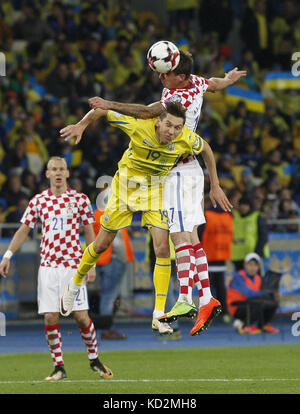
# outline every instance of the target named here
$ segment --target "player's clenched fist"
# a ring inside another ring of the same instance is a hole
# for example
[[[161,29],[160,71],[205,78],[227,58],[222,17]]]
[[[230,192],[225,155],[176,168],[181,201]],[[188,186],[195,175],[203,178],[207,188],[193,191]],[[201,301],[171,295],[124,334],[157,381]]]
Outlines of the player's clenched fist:
[[[10,260],[5,258],[1,261],[0,266],[0,275],[1,275],[6,278],[7,275],[9,271],[10,265]]]
[[[108,110],[111,109],[111,102],[108,101],[103,99],[100,97],[94,97],[89,99],[89,104],[91,108],[95,109],[99,108],[104,110]]]

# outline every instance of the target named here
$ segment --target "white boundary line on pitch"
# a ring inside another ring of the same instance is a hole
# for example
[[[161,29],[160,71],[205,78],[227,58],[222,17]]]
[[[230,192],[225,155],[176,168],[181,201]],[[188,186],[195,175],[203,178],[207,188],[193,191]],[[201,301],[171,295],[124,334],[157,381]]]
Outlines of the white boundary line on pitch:
[[[85,380],[73,380],[65,379],[58,381],[35,380],[29,381],[31,380],[16,380],[0,381],[0,385],[9,384],[26,384],[57,383],[107,383],[136,383],[175,382],[274,382],[279,381],[283,382],[294,381],[300,381],[300,378],[237,378],[229,379],[223,378],[217,379],[207,378],[209,379],[202,378],[200,379],[112,379],[106,380],[102,379],[92,380],[87,379]]]

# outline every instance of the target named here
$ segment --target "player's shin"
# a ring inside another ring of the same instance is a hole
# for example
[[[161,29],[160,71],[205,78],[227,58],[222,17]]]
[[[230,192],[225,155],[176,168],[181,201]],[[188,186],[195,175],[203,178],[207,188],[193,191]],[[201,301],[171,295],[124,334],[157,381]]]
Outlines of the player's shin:
[[[62,347],[62,343],[60,329],[58,324],[50,325],[45,324],[44,326],[46,339],[49,347],[54,366],[61,365],[65,364],[64,363],[63,358]]]
[[[88,358],[91,360],[98,358],[98,346],[96,333],[94,325],[92,320],[90,318],[88,326],[84,327],[79,327],[81,336],[83,341],[84,341],[88,354]]]
[[[88,246],[87,246],[83,254],[81,261],[75,274],[73,277],[74,287],[80,287],[82,284],[83,280],[85,276],[91,268],[95,265],[98,260],[101,253],[96,253],[94,249],[94,243],[92,243]]]
[[[194,304],[193,303],[192,297],[193,279],[195,267],[195,256],[194,251],[192,245],[187,243],[183,243],[176,246],[175,250],[176,254],[176,262],[178,278],[180,286],[180,292],[178,300],[180,302],[188,303],[190,305]]]
[[[154,266],[153,280],[155,291],[155,303],[153,316],[157,318],[158,317],[164,314],[165,308],[171,273],[171,262],[170,258],[156,258],[155,268]]]
[[[202,247],[201,242],[193,246],[195,252],[196,264],[194,279],[194,281],[198,289],[199,295],[199,307],[205,305],[209,302],[212,297],[209,278],[207,258],[205,253]]]

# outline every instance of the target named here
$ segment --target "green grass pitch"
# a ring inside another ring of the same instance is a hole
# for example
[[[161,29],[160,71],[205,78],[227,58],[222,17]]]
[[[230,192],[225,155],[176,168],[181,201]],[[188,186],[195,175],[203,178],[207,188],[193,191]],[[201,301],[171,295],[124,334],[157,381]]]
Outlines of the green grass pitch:
[[[199,348],[169,350],[123,351],[103,352],[99,358],[114,371],[114,378],[110,380],[100,379],[98,375],[89,368],[86,352],[64,352],[64,360],[68,378],[62,381],[49,383],[43,380],[52,371],[52,363],[49,353],[0,354],[0,394],[153,394],[300,394],[300,372],[299,368],[300,354],[300,345],[271,345],[269,346],[258,346]]]

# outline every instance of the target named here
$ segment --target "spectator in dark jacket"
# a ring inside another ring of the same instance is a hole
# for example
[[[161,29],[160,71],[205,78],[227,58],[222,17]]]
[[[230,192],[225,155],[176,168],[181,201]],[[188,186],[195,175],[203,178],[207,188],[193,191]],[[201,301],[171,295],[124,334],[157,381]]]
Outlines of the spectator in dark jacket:
[[[239,333],[257,334],[263,331],[270,333],[277,333],[278,329],[274,328],[270,323],[275,313],[278,306],[278,292],[268,293],[261,290],[262,278],[258,273],[261,265],[261,258],[255,253],[250,253],[245,257],[244,264],[244,268],[234,273],[233,277],[228,287],[227,294],[227,306],[230,313],[235,319],[234,325]],[[258,324],[255,327],[254,323]]]

